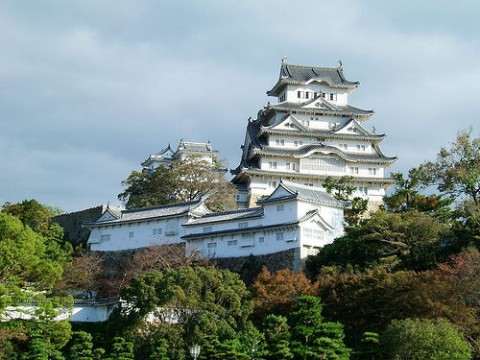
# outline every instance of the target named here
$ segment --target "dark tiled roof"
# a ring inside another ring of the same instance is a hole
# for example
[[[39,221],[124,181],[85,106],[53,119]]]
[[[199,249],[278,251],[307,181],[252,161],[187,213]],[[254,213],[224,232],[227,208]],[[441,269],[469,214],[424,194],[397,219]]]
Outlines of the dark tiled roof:
[[[374,147],[376,151],[372,154],[367,154],[357,153],[353,154],[344,152],[336,147],[325,145],[321,143],[304,145],[295,149],[287,149],[289,150],[268,147],[252,149],[252,152],[257,154],[273,156],[289,156],[295,158],[300,158],[308,155],[313,152],[322,151],[335,154],[346,161],[357,162],[369,162],[388,163],[392,163],[397,160],[397,157],[387,157],[381,153],[379,147]]]
[[[335,207],[344,208],[348,203],[336,199],[331,195],[322,190],[317,187],[302,185],[293,182],[282,180],[279,186],[283,188],[292,195],[283,198],[279,197],[275,197],[275,190],[270,196],[265,199],[259,200],[257,204],[264,204],[264,203],[280,201],[284,199],[293,198],[297,198],[301,200],[313,203],[330,205]]]
[[[121,215],[119,218],[100,222],[96,222],[85,224],[87,226],[106,225],[124,223],[140,221],[149,220],[165,217],[169,217],[180,216],[194,210],[202,204],[201,200],[170,205],[158,206],[144,208],[130,209],[121,211]]]
[[[299,103],[295,103],[283,102],[285,103],[273,104],[269,104],[264,111],[267,112],[270,110],[291,112],[295,111],[300,112],[314,112],[320,114],[338,115],[347,116],[370,116],[375,112],[372,110],[366,110],[360,109],[349,105],[341,106],[336,104],[334,109],[322,108],[304,108],[305,104]]]
[[[278,81],[271,90],[267,91],[268,96],[275,96],[279,95],[278,91],[286,84],[304,84],[312,80],[323,82],[325,82],[330,86],[344,88],[354,88],[358,86],[359,82],[353,82],[346,80],[341,67],[336,68],[318,67],[289,64],[282,62]]]
[[[177,152],[180,150],[184,152],[195,153],[206,153],[219,152],[217,151],[212,149],[210,142],[204,143],[193,142],[181,141],[178,147]]]
[[[220,212],[207,214],[197,219],[192,220],[188,223],[183,225],[185,226],[205,224],[220,222],[229,221],[235,221],[239,220],[252,218],[259,217],[263,216],[263,208],[259,207],[251,208],[232,211]]]

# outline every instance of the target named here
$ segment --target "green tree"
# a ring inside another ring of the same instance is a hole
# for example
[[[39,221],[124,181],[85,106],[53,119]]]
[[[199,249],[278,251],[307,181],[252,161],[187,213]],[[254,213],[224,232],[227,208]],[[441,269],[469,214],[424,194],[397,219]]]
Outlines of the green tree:
[[[428,186],[425,182],[423,171],[416,168],[409,169],[408,177],[406,179],[403,174],[399,172],[390,175],[395,181],[394,192],[390,195],[384,197],[385,207],[392,212],[400,212],[416,210],[417,211],[436,215],[444,219],[448,218],[451,212],[450,207],[452,203],[452,199],[442,197],[441,195],[435,194],[425,195],[421,193]]]
[[[152,272],[133,278],[130,283],[122,292],[122,296],[130,305],[120,317],[133,326],[141,326],[146,315],[152,314],[165,331],[155,336],[159,338],[167,338],[170,327],[167,322],[173,317],[178,319],[180,325],[174,329],[179,332],[175,339],[184,343],[180,346],[186,349],[188,344],[198,343],[204,347],[202,340],[210,336],[216,336],[220,344],[228,339],[237,339],[248,324],[247,320],[252,311],[253,305],[248,291],[238,275],[226,270],[219,270],[212,267],[178,267],[178,268]],[[169,347],[169,357],[176,358]]]
[[[444,252],[448,241],[451,237],[451,230],[449,225],[436,218],[426,214],[415,211],[411,211],[400,213],[390,213],[381,210],[374,213],[358,226],[347,230],[347,234],[321,249],[317,255],[309,257],[306,261],[306,273],[311,278],[316,278],[322,266],[353,266],[363,269],[371,267],[382,267],[392,270],[408,269],[419,270],[431,268],[436,265],[438,252]]]
[[[448,195],[454,198],[465,197],[471,200],[476,204],[480,204],[480,138],[472,138],[472,129],[458,133],[455,141],[451,144],[449,148],[445,147],[441,149],[437,157],[436,161],[423,163],[421,167],[424,178],[427,183],[436,185],[440,193]]]
[[[49,250],[49,244],[48,240],[24,225],[16,217],[0,211],[0,314],[3,309],[14,301],[30,298],[45,299],[45,295],[51,293],[56,283],[61,279],[64,259],[68,257],[55,253],[54,257]],[[25,291],[27,282],[29,291]],[[45,305],[49,304],[42,300]]]
[[[92,336],[88,333],[84,331],[73,332],[72,340],[72,344],[69,350],[69,360],[93,360],[93,349]]]
[[[455,328],[449,321],[440,319],[436,321],[416,319],[407,319],[403,320],[393,320],[386,330],[381,336],[381,345],[385,359],[398,360],[404,359],[415,360],[466,360],[471,359],[471,348],[460,333]]]
[[[235,189],[233,185],[225,179],[223,171],[218,163],[212,164],[194,157],[183,160],[173,161],[171,167],[158,166],[152,174],[146,170],[139,172],[133,171],[128,178],[121,183],[127,188],[118,195],[119,199],[126,202],[126,208],[144,207],[192,201],[208,194],[206,204],[211,210],[218,211],[226,210],[235,207],[234,197]]]
[[[294,359],[312,359],[345,360],[349,359],[350,351],[346,346],[343,340],[344,336],[342,324],[330,322],[323,322],[322,309],[322,305],[319,298],[312,296],[299,296],[288,320],[291,325],[291,331],[292,337],[291,348],[294,355]]]
[[[122,337],[114,337],[109,356],[106,360],[134,360],[134,347],[132,342],[128,341]]]
[[[287,321],[287,318],[283,316],[270,314],[265,317],[263,329],[264,329],[266,344],[266,354],[265,358],[268,360],[288,360],[293,358],[293,354],[290,349],[290,328]]]
[[[350,206],[344,210],[344,215],[346,223],[350,226],[356,226],[364,215],[368,208],[368,199],[364,199],[360,197],[352,197],[352,195],[357,188],[351,184],[353,177],[351,176],[344,176],[338,179],[328,176],[323,184],[323,186],[329,194],[333,195],[337,199],[343,201],[350,201]]]

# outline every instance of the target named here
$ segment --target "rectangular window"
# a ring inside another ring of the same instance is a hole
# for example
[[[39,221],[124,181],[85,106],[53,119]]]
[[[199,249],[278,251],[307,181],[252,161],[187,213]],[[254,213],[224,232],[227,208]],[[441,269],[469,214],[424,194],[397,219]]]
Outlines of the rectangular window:
[[[277,206],[277,212],[284,211],[284,204],[280,204],[278,205]]]
[[[208,243],[207,246],[208,249],[215,249],[217,247],[217,243],[215,242],[211,242],[213,243]]]
[[[272,169],[277,169],[277,162],[269,162],[269,168]]]
[[[357,145],[357,151],[366,151],[366,146],[364,145]]]
[[[268,182],[268,186],[271,187],[277,188],[275,187],[277,187],[277,183],[278,182],[269,180]]]
[[[296,163],[292,163],[292,170],[296,170]]]
[[[358,174],[359,172],[359,168],[357,167],[350,167],[350,174]]]
[[[281,140],[277,139],[276,138],[275,143],[277,146],[284,146],[284,141],[282,138]]]
[[[369,175],[376,175],[377,173],[377,169],[375,168],[369,168],[368,171],[369,171]]]
[[[302,95],[303,91],[297,91],[297,98],[302,98],[303,97],[303,93]]]
[[[161,228],[154,228],[152,231],[152,233],[154,236],[161,235],[163,231],[163,229]]]
[[[365,195],[369,194],[368,193],[368,187],[363,186],[359,186],[358,189],[359,192]]]
[[[317,98],[318,97],[318,93],[316,92],[314,92],[314,98]]]
[[[291,165],[290,167],[291,164],[287,162],[286,165],[286,170],[290,170],[290,169]]]
[[[101,242],[108,241],[112,240],[111,239],[111,234],[104,234],[106,235],[101,235]]]
[[[240,222],[239,224],[238,222],[238,227],[239,229],[243,229],[248,227],[248,222]]]
[[[134,238],[134,232],[132,231],[129,232],[129,236],[130,240],[132,238]]]
[[[283,232],[280,232],[276,233],[276,239],[277,241],[281,241],[284,240],[284,234]]]
[[[227,240],[227,245],[230,246],[235,246],[239,243],[238,242],[237,240],[229,240],[228,242]]]
[[[330,96],[330,100],[333,101],[334,99],[334,94],[331,93]]]
[[[212,227],[210,226],[205,226],[207,227],[203,227],[203,233],[207,233],[212,232]]]
[[[307,92],[309,91],[305,92],[305,99],[309,99],[309,92]]]
[[[265,238],[263,237],[259,237],[258,242],[260,243],[264,243]]]

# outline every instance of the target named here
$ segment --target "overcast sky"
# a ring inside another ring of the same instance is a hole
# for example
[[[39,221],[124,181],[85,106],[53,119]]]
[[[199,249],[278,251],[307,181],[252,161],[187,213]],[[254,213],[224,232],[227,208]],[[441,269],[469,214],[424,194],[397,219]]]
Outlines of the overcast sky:
[[[480,129],[480,29],[478,1],[413,1],[236,0],[183,1],[179,0],[56,0],[1,0],[0,8],[0,204],[33,198],[69,212],[109,202],[118,206],[117,194],[122,191],[121,182],[151,154],[170,144],[177,146],[180,140],[210,141],[232,169],[239,163],[247,120],[270,100],[265,93],[277,80],[282,56],[288,56],[288,63],[335,67],[341,58],[348,80],[360,82],[360,86],[350,98],[350,104],[365,109],[375,109],[375,115],[365,125],[388,136],[381,146],[386,155],[400,158],[388,171],[404,171],[426,160],[434,159],[440,148],[453,140],[458,132],[472,126],[477,137]]]

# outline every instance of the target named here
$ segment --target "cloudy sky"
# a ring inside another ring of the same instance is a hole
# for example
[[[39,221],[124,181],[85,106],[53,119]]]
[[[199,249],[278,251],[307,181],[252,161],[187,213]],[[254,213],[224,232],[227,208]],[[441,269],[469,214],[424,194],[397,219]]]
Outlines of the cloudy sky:
[[[276,82],[282,56],[288,56],[288,63],[321,66],[336,66],[341,58],[348,79],[362,83],[349,100],[352,105],[376,111],[366,126],[388,135],[382,147],[387,155],[400,157],[390,171],[405,171],[428,159],[433,159],[441,146],[447,145],[460,131],[472,126],[477,137],[480,129],[480,29],[478,1],[411,0],[390,2],[375,0],[296,0],[205,0],[201,1],[167,0],[1,0],[0,10],[0,204],[34,198],[45,204],[59,207],[65,211],[74,211],[109,202],[118,205],[117,194],[122,191],[121,182],[151,154],[170,144],[177,146],[180,139],[211,142],[232,169],[238,164],[247,120],[270,100],[264,93]]]

